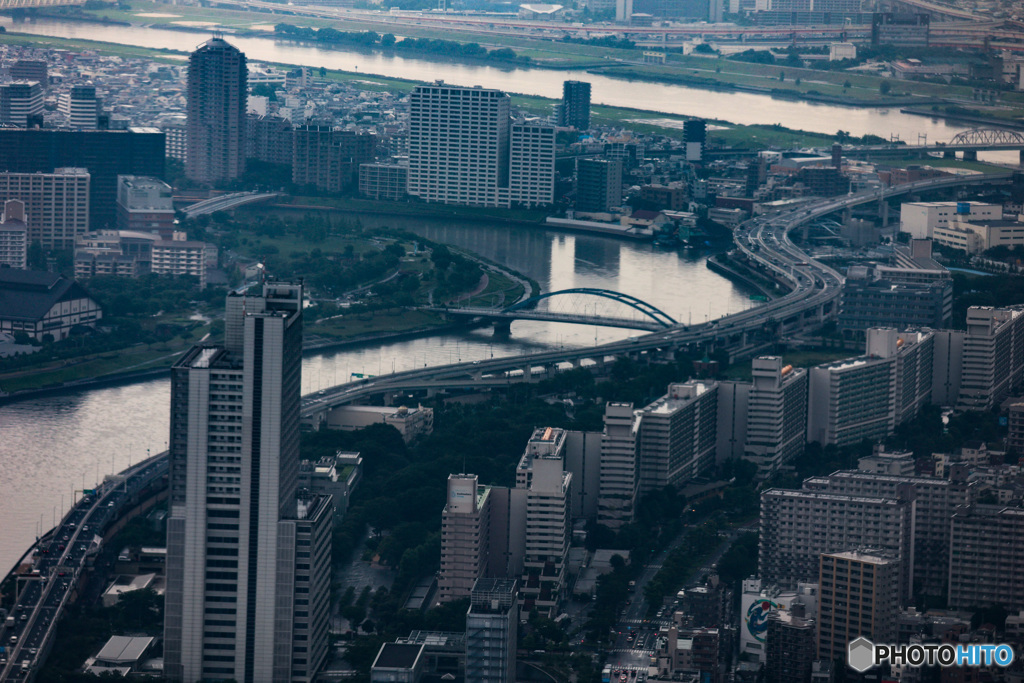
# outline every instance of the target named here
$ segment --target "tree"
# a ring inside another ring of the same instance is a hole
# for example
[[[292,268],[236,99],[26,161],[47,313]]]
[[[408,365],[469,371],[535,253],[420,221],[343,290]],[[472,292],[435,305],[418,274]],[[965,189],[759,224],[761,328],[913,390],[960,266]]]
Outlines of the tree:
[[[852,87],[852,83],[848,80],[844,81],[843,86],[844,89],[848,89]]]
[[[880,94],[884,95],[888,95],[891,90],[891,84],[887,81],[883,80],[880,84],[879,89]]]
[[[784,71],[780,71],[779,74],[779,80],[780,82],[784,82],[785,80],[785,73]]]
[[[35,240],[29,245],[27,256],[28,265],[29,269],[38,270],[46,270],[46,263],[45,254],[40,240]]]

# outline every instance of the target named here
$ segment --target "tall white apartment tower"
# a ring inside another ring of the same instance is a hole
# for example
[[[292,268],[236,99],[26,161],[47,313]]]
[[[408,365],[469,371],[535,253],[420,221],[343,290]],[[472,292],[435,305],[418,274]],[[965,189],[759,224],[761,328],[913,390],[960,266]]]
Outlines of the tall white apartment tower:
[[[638,485],[636,443],[635,435],[633,430],[634,420],[633,404],[609,402],[606,406],[601,444],[600,475],[597,522],[614,530],[633,521],[634,511]]]
[[[1024,311],[1015,309],[984,307],[969,307],[966,318],[966,333],[963,338],[963,345],[960,387],[957,408],[961,410],[988,410],[1021,386],[1024,367]]]
[[[669,385],[667,394],[636,413],[636,432],[639,476],[639,490],[643,493],[670,485],[681,485],[713,468],[715,463],[717,440],[717,412],[718,386],[717,382],[691,381]]]
[[[310,680],[326,654],[330,550],[331,498],[306,495],[297,489],[302,328],[302,284],[268,282],[259,297],[228,296],[226,308],[225,344],[193,346],[172,368],[167,580],[165,623],[165,674],[169,680],[189,683],[202,679],[232,679],[244,683]]]
[[[92,130],[97,128],[101,106],[101,99],[97,97],[95,86],[89,85],[72,86],[71,92],[62,95],[59,105],[62,112],[67,115],[68,128],[81,129]]]
[[[528,208],[550,205],[554,200],[555,162],[555,128],[548,124],[536,121],[512,123],[510,141],[509,203],[513,206],[520,206]]]
[[[566,563],[571,531],[571,494],[572,474],[565,469],[565,443],[567,434],[563,429],[547,428],[536,428],[516,469],[516,488],[527,490],[524,569],[519,591],[525,612],[537,607],[541,614],[553,617],[565,586]]]
[[[752,386],[749,393],[746,421],[746,442],[743,457],[757,464],[759,477],[768,477],[801,452],[804,445],[806,432],[807,390],[807,372],[803,369],[796,369],[789,365],[783,366],[781,357],[767,356],[754,359],[752,363]]]
[[[486,573],[489,557],[490,488],[479,486],[477,476],[470,474],[450,474],[448,480],[447,503],[442,513],[441,532],[441,563],[438,580],[440,602],[448,602],[469,596],[475,582]]]
[[[430,202],[476,206],[508,206],[510,119],[510,97],[500,90],[448,85],[439,81],[433,84],[417,86],[410,96],[408,193]]]

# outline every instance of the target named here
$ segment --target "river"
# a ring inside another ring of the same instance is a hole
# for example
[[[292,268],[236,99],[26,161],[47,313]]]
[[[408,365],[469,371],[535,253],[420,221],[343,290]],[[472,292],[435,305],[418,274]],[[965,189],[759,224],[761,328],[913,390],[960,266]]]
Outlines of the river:
[[[711,91],[678,85],[625,81],[579,70],[554,70],[538,68],[511,68],[432,61],[381,53],[325,49],[267,38],[230,36],[229,40],[246,54],[248,60],[317,67],[428,82],[438,79],[457,85],[480,85],[516,93],[560,99],[563,80],[583,80],[591,82],[593,103],[721,120],[739,124],[780,124],[788,128],[831,134],[842,128],[856,136],[871,134],[889,138],[895,136],[909,144],[917,144],[919,134],[926,135],[929,142],[946,141],[971,125],[901,113],[898,108],[852,108],[780,99],[753,93]],[[206,34],[136,26],[114,26],[47,19],[15,23],[9,17],[1,17],[0,24],[12,31],[65,38],[94,40],[150,48],[188,50],[206,40]],[[983,159],[1016,164],[1016,153],[991,153]],[[268,15],[255,15],[253,26],[264,26],[276,19]]]
[[[0,571],[6,573],[33,540],[39,529],[47,530],[69,504],[74,491],[89,488],[100,479],[166,447],[168,430],[169,380],[161,379],[119,387],[98,389],[0,406]],[[418,221],[370,216],[360,218],[367,227],[385,225],[412,230],[436,241],[454,244],[523,273],[537,281],[545,292],[577,287],[601,287],[637,296],[681,321],[703,321],[750,307],[749,295],[705,267],[705,259],[657,249],[648,244],[501,225],[465,224],[449,221]],[[495,339],[489,329],[340,350],[306,358],[303,364],[303,394],[342,382],[353,372],[375,374],[453,362],[524,353],[560,346],[577,347],[621,339],[638,332],[621,329],[524,321],[513,323],[511,339]],[[633,311],[603,300],[568,297],[547,299],[553,309],[589,312],[596,306],[598,312],[628,319]]]

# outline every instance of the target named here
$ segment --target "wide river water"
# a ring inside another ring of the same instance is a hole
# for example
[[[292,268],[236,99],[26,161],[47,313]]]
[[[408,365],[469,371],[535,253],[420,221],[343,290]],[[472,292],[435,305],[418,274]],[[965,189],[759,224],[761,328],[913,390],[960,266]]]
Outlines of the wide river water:
[[[560,99],[564,80],[585,80],[591,82],[593,103],[680,115],[710,118],[741,124],[779,124],[792,129],[831,134],[842,128],[857,136],[872,134],[889,139],[893,135],[910,144],[917,144],[919,134],[927,135],[928,142],[946,141],[971,125],[901,113],[898,108],[853,108],[780,99],[752,93],[710,91],[678,85],[626,81],[579,70],[554,70],[538,68],[507,68],[425,60],[373,52],[336,50],[260,37],[227,36],[230,41],[244,52],[249,60],[316,67],[422,81],[442,80],[457,85],[478,85],[523,94]],[[136,26],[113,26],[46,19],[15,23],[9,17],[0,17],[0,24],[12,31],[65,38],[94,40],[150,48],[190,50],[207,39],[207,34]],[[1016,153],[983,153],[982,159],[1016,164]],[[265,27],[279,18],[256,15],[252,25]],[[173,22],[171,16],[158,21]],[[644,114],[638,113],[638,118],[650,118]]]
[[[169,415],[169,382],[165,378],[131,385],[78,392],[0,406],[0,572],[6,573],[30,544],[40,528],[47,530],[68,506],[74,491],[89,488],[103,477],[166,447]],[[605,238],[557,233],[523,227],[431,221],[412,223],[408,219],[361,217],[364,226],[387,225],[413,230],[435,241],[457,245],[536,279],[545,292],[577,287],[598,287],[631,294],[651,303],[679,321],[702,321],[751,307],[748,294],[706,268],[705,257],[655,249],[652,245]],[[513,323],[511,339],[494,339],[490,329],[343,349],[304,359],[302,393],[341,383],[353,373],[377,374],[431,365],[524,353],[563,345],[577,347],[620,339],[643,332],[612,328],[525,321]],[[633,318],[632,310],[594,298],[567,297],[549,299],[552,309],[580,312],[594,311],[619,318]]]

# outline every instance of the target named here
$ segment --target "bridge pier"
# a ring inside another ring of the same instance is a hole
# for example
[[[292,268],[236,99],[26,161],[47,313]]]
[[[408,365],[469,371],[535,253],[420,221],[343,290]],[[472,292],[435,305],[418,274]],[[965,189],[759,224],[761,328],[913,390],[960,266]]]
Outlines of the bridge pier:
[[[887,201],[884,199],[879,199],[879,215],[882,221],[882,228],[887,227],[889,222],[889,209]]]
[[[956,159],[956,154],[955,150],[949,149],[943,151],[943,159]]]
[[[1020,149],[1022,150],[1019,150],[1019,164],[1020,166],[1024,166],[1024,149]]]
[[[963,161],[977,161],[977,150],[964,150],[963,155]]]
[[[511,336],[511,329],[512,319],[493,319],[493,333],[495,337],[507,338]]]

